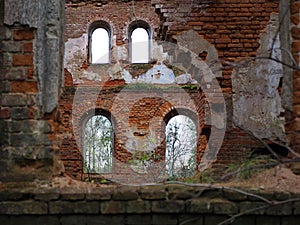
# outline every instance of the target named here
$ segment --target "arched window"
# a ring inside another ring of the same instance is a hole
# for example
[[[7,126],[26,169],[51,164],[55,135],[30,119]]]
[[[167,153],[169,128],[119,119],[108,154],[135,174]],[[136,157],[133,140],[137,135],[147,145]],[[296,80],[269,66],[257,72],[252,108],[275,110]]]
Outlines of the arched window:
[[[111,121],[105,116],[101,115],[95,115],[88,120],[85,125],[84,132],[84,141],[83,145],[84,153],[84,173],[108,173],[112,171],[113,144],[113,129]]]
[[[129,27],[129,33],[130,49],[130,53],[131,63],[147,63],[149,62],[150,54],[150,46],[151,32],[150,27],[146,22],[142,21],[138,20],[140,21],[134,21]]]
[[[196,153],[197,133],[196,126],[192,119],[187,116],[182,115],[178,115],[171,118],[168,123],[166,127],[166,153],[165,157],[166,163],[166,170],[167,174],[171,177],[189,177],[194,175],[196,171]]]
[[[106,64],[110,62],[111,33],[111,31],[110,27],[108,23],[102,21],[98,21],[93,23],[90,28],[90,62],[93,64]]]

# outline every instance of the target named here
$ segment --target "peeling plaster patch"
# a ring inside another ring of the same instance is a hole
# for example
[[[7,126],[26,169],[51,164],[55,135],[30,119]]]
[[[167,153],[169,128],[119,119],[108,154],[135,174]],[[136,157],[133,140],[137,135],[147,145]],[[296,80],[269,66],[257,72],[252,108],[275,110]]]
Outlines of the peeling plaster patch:
[[[120,63],[119,64],[119,60],[118,63],[112,66],[112,64],[109,68],[108,71],[107,71],[109,75],[112,80],[124,79],[124,76],[123,78],[122,73],[123,69]]]
[[[123,69],[122,73],[122,77],[123,77],[126,83],[143,83],[162,84],[175,84],[175,83],[180,85],[185,84],[198,84],[198,82],[194,79],[193,79],[191,75],[187,73],[176,76],[175,75],[173,70],[168,68],[165,64],[157,63],[159,64],[154,65],[154,67],[150,69],[145,73],[141,75],[137,78],[133,78],[129,71]]]
[[[198,84],[198,82],[192,78],[193,77],[189,74],[184,74],[177,76],[175,79],[176,83],[179,84]]]
[[[256,61],[246,62],[241,62],[241,67],[234,70],[232,75],[233,99],[233,121],[235,125],[247,129],[251,131],[261,138],[278,138],[282,140],[285,140],[284,118],[279,115],[284,111],[282,107],[281,98],[278,92],[278,88],[283,72],[282,64],[270,60],[258,59]],[[272,14],[271,18],[265,32],[261,34],[260,41],[260,47],[257,53],[257,57],[269,56],[271,49],[273,58],[281,60],[280,41],[278,37],[273,41],[274,38],[277,33],[279,23],[277,14]]]
[[[128,71],[126,70],[123,71],[123,78],[125,79],[126,83],[143,83],[162,84],[170,84],[175,83],[175,77],[174,72],[165,65],[159,63],[155,65],[149,70],[144,74],[141,74],[138,78],[134,79],[132,77]]]
[[[84,34],[80,37],[68,40],[65,44],[65,67],[72,75],[74,83],[81,83],[83,78],[96,81],[102,81],[107,79],[116,80],[116,79],[120,80],[124,79],[126,83],[135,83],[139,82],[157,84],[193,84],[198,82],[190,75],[186,73],[185,69],[190,66],[200,66],[200,68],[207,67],[207,62],[200,59],[197,54],[202,51],[208,51],[207,60],[216,60],[218,56],[217,56],[215,48],[211,45],[194,31],[190,31],[178,36],[178,40],[183,44],[178,46],[172,44],[166,45],[166,43],[152,40],[151,45],[151,61],[156,61],[157,63],[145,73],[144,71],[139,74],[130,74],[130,70],[123,69],[128,65],[123,63],[129,60],[128,45],[118,46],[112,45],[111,56],[111,61],[115,62],[115,64],[102,65],[91,65],[86,68],[87,62],[87,52],[88,35]],[[181,67],[183,69],[182,73],[171,69],[163,63],[165,61],[180,69]],[[192,51],[196,51],[195,46],[201,48],[195,53],[190,51],[187,47],[191,48]],[[206,77],[204,74],[205,81],[211,81],[212,77]],[[188,44],[190,38],[194,41],[192,45]],[[173,64],[173,60],[178,61]],[[184,63],[188,63],[190,65],[184,65]],[[190,36],[188,40],[186,35]]]
[[[112,53],[113,51],[112,55],[113,53],[113,58],[119,60],[127,60],[128,58],[128,48],[127,50],[126,46],[116,46],[115,48],[114,46]]]
[[[157,42],[153,41],[152,40],[151,51],[151,56],[153,60],[156,60],[161,62],[170,58],[170,56],[168,56],[168,53],[164,53],[163,48],[163,46],[158,44]]]
[[[81,77],[82,73],[80,66],[86,61],[87,57],[87,51],[88,35],[84,33],[81,37],[72,39],[68,39],[68,40],[65,44],[65,53],[64,64],[66,69],[72,74],[73,78],[77,78]]]
[[[88,71],[82,71],[82,75],[81,77],[87,78],[89,80],[97,81],[101,81],[102,79],[100,75],[99,77],[99,74],[94,72]]]
[[[133,82],[133,80],[131,74],[129,73],[130,72],[124,69],[122,72],[122,76],[123,76],[126,83],[128,84]]]
[[[193,30],[189,30],[178,35],[174,38],[177,40],[177,44],[186,48],[199,56],[203,53],[207,53],[205,59],[203,59],[212,71],[216,77],[220,77],[222,76],[221,69],[221,64],[218,60],[218,53],[214,45],[213,45],[205,39],[195,31]]]
[[[147,71],[147,73],[141,75],[137,80],[139,82],[143,82],[157,84],[170,84],[175,83],[175,76],[172,70],[168,68],[163,64],[159,64],[161,65],[153,65],[155,66],[151,69]]]

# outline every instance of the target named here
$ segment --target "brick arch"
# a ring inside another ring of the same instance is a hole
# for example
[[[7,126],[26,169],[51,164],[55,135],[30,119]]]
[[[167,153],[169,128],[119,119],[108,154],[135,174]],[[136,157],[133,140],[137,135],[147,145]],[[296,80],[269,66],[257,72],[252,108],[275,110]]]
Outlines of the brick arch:
[[[189,117],[195,124],[195,125],[199,122],[198,113],[193,111],[193,110],[186,108],[174,108],[170,110],[164,117],[165,124],[166,124],[174,117],[178,115],[183,115]]]
[[[196,173],[198,170],[199,164],[201,160],[203,153],[206,148],[208,141],[208,139],[206,139],[206,135],[202,134],[205,129],[204,118],[201,118],[202,114],[199,112],[195,112],[195,111],[188,108],[183,107],[179,107],[177,108],[172,108],[164,117],[164,123],[165,127],[163,129],[165,133],[166,127],[167,125],[170,120],[176,116],[181,115],[183,115],[189,117],[194,123],[195,124],[197,133],[196,132],[197,137],[196,150]],[[165,158],[166,148],[166,137],[164,137],[162,145],[162,150],[160,154],[163,154]]]
[[[133,62],[133,48],[132,37],[131,37],[133,33],[136,29],[141,28],[145,30],[147,32],[148,36],[148,50],[147,48],[148,56],[148,61],[150,60],[151,56],[151,42],[153,31],[149,23],[144,20],[138,19],[137,19],[130,22],[126,29],[127,33],[127,38],[129,42],[129,56],[130,62]]]
[[[114,130],[116,125],[116,120],[115,118],[109,110],[102,108],[94,108],[89,110],[84,113],[83,114],[81,118],[81,122],[80,123],[83,129],[88,120],[92,118],[94,116],[101,115],[105,117],[110,121],[113,128]]]
[[[87,118],[93,114],[100,112],[107,112],[106,115],[109,115],[112,119],[110,120],[113,126],[115,126],[116,122],[115,118],[110,111],[109,106],[111,104],[111,100],[105,100],[101,101],[97,100],[94,102],[87,101],[88,98],[89,100],[89,94],[85,97],[86,99],[79,103],[77,103],[75,109],[73,106],[73,110],[72,117],[73,115],[72,122],[73,130],[77,143],[79,149],[81,152],[80,148],[82,147],[82,141],[81,137],[84,118]]]
[[[155,139],[157,144],[155,148],[155,153],[162,155],[163,159],[165,154],[164,141],[165,127],[165,123],[164,119],[176,114],[175,109],[180,114],[192,115],[192,111],[199,119],[199,125],[203,126],[204,116],[203,94],[201,90],[185,90],[176,88],[163,90],[159,89],[152,90],[128,89],[125,88],[121,89],[107,83],[102,88],[94,86],[83,86],[76,89],[69,88],[62,99],[60,108],[63,122],[62,131],[64,137],[63,144],[60,154],[64,162],[66,169],[66,173],[77,179],[81,179],[83,161],[81,153],[81,140],[83,125],[87,119],[94,115],[102,113],[111,118],[114,129],[114,153],[113,157],[114,169],[114,173],[121,177],[121,175],[130,171],[123,171],[121,167],[131,159],[132,155],[130,151],[131,143],[131,138],[135,141],[137,147],[146,143],[145,141]],[[120,172],[118,172],[118,164],[120,164]]]
[[[116,124],[114,116],[109,111],[102,108],[94,108],[96,109],[92,109],[83,114],[83,115],[81,119],[81,140],[82,146],[80,147],[82,156],[82,166],[84,169],[85,154],[85,150],[83,144],[84,137],[84,133],[86,128],[86,125],[89,120],[95,116],[102,116],[108,119],[109,120],[113,130],[112,141],[112,158],[115,154],[115,144],[116,146],[115,139],[115,128]],[[86,175],[83,171],[83,176]]]
[[[86,123],[94,116],[101,116],[99,115],[106,117],[110,122],[114,132],[115,134],[116,120],[110,111],[107,110],[102,108],[95,108],[89,110],[84,113],[83,114],[80,121],[81,135],[81,145],[79,148],[79,149],[82,153],[83,148],[82,143],[84,130],[85,130]],[[113,143],[113,148],[114,150],[115,143]]]
[[[99,28],[102,28],[106,30],[108,35],[109,43],[108,49],[110,50],[112,46],[112,42],[113,32],[112,27],[110,23],[104,20],[98,20],[93,22],[89,25],[88,32],[88,52],[87,56],[88,56],[87,62],[91,63],[92,55],[92,35],[95,30]],[[110,59],[111,53],[109,50],[109,61],[110,63]]]
[[[130,37],[133,31],[137,28],[142,28],[146,30],[148,34],[150,40],[152,37],[153,33],[153,29],[150,25],[150,21],[149,23],[146,19],[136,19],[132,21],[131,21],[126,28],[127,37],[129,41],[131,41],[131,37]]]

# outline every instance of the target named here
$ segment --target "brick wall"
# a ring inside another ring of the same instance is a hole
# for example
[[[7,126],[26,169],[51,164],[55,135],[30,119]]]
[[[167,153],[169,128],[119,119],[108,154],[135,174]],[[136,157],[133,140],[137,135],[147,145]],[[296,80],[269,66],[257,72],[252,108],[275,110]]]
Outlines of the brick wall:
[[[59,110],[61,117],[61,125],[59,129],[59,133],[62,138],[62,142],[60,150],[60,156],[64,163],[66,172],[76,178],[81,180],[82,172],[82,153],[84,150],[82,145],[83,131],[82,129],[83,121],[93,115],[97,114],[97,110],[103,110],[110,113],[114,129],[114,160],[121,162],[128,162],[132,155],[127,149],[129,143],[128,140],[131,139],[135,141],[137,146],[135,150],[154,139],[157,146],[155,148],[156,154],[161,156],[163,160],[165,157],[165,129],[166,123],[171,117],[167,116],[174,111],[174,109],[183,110],[187,115],[193,113],[192,117],[199,131],[204,127],[204,100],[203,93],[194,90],[182,89],[178,86],[170,87],[165,91],[163,87],[145,90],[141,88],[132,86],[130,89],[125,85],[120,88],[120,82],[107,82],[100,90],[98,86],[91,85],[85,86],[66,86],[65,91],[61,98]],[[200,141],[200,137],[204,135],[199,133],[197,152],[198,162],[199,163],[205,147]],[[118,174],[117,163],[113,168],[114,177]],[[127,171],[121,171],[123,174]]]
[[[24,179],[32,179],[45,176],[51,176],[52,172],[47,171],[52,169],[52,152],[55,147],[53,142],[55,138],[54,132],[55,130],[54,115],[44,116],[39,103],[40,93],[36,68],[34,64],[34,45],[36,37],[36,30],[25,26],[17,26],[5,27],[4,26],[2,36],[3,66],[2,70],[1,101],[2,106],[0,111],[1,125],[3,133],[1,139],[1,164],[5,173],[1,174],[1,178],[5,180]],[[31,166],[33,171],[25,171],[24,166]],[[34,167],[41,167],[40,172],[34,171]]]
[[[259,46],[259,41],[260,35],[266,27],[270,19],[270,14],[278,12],[278,0],[274,1],[264,0],[222,1],[204,1],[202,4],[197,1],[189,1],[189,3],[179,0],[171,1],[152,0],[152,2],[163,19],[159,34],[160,38],[173,41],[175,36],[182,31],[192,29],[196,31],[217,48],[219,57],[221,61],[234,62],[242,58],[251,57],[256,56],[256,52]],[[222,71],[223,77],[220,81],[221,86],[225,92],[231,92],[231,79],[232,68],[224,62],[224,67]]]
[[[71,38],[79,37],[83,34],[87,32],[90,25],[95,21],[99,20],[103,20],[109,23],[112,27],[113,35],[115,35],[116,43],[120,45],[128,42],[128,35],[126,31],[127,26],[133,21],[138,19],[146,21],[153,29],[154,33],[153,34],[155,38],[156,33],[159,23],[158,16],[155,12],[155,8],[151,7],[151,2],[148,0],[145,1],[135,1],[134,4],[132,2],[120,1],[103,1],[100,3],[90,1],[78,3],[69,3],[67,0],[66,17],[66,39]]]
[[[289,120],[287,124],[288,135],[289,143],[290,141],[292,147],[299,152],[300,150],[300,141],[299,143],[300,137],[300,121],[299,116],[300,116],[299,112],[300,106],[300,86],[299,69],[294,69],[293,74],[293,108],[292,112],[293,114]],[[300,17],[299,18],[300,2],[298,1],[291,1],[291,25],[292,47],[292,54],[298,66],[299,63],[300,39],[298,26]]]
[[[0,13],[0,27],[1,31],[0,35],[1,55],[0,66],[1,70],[0,79],[1,106],[0,111],[0,125],[1,129],[0,146],[0,165],[1,168],[0,181],[25,181],[39,179],[50,179],[54,173],[53,167],[54,159],[54,153],[58,147],[56,132],[57,124],[57,115],[55,110],[62,83],[62,57],[64,50],[62,43],[64,16],[62,9],[64,9],[64,1],[51,0],[46,2],[39,2],[28,0],[25,5],[19,1],[9,0],[11,1],[0,1],[1,10]],[[45,10],[51,5],[53,10]]]
[[[74,50],[74,61],[68,61],[65,77],[68,87],[65,88],[65,93],[60,102],[60,110],[62,125],[60,129],[60,134],[63,138],[60,154],[65,164],[66,171],[74,177],[79,178],[82,169],[81,142],[82,135],[80,125],[70,123],[74,121],[79,121],[84,112],[90,110],[94,107],[103,108],[111,113],[111,106],[115,97],[120,92],[112,90],[99,93],[99,97],[96,104],[92,103],[91,106],[81,103],[81,111],[74,114],[74,110],[72,89],[77,88],[75,84],[87,86],[104,85],[97,76],[97,81],[85,75],[89,73],[93,74],[98,73],[106,80],[113,83],[115,90],[121,90],[126,85],[121,78],[109,78],[102,69],[89,65],[88,58],[88,41],[84,35],[88,35],[89,27],[94,21],[103,20],[111,24],[113,40],[112,48],[128,44],[128,27],[131,22],[137,19],[145,20],[153,31],[153,39],[176,43],[177,36],[191,29],[195,31],[216,48],[217,56],[222,65],[221,75],[217,79],[225,97],[227,109],[227,123],[226,132],[222,147],[218,155],[218,162],[228,163],[241,158],[248,154],[251,148],[262,145],[246,132],[234,127],[232,120],[232,89],[231,78],[233,69],[232,62],[236,62],[243,58],[254,57],[260,45],[260,34],[264,32],[270,20],[271,14],[278,13],[279,7],[279,1],[259,0],[247,0],[240,2],[232,0],[221,3],[213,1],[198,2],[194,1],[185,2],[181,0],[171,1],[153,1],[103,1],[99,2],[91,1],[84,2],[78,1],[66,1],[66,43],[73,44],[78,51]],[[151,114],[152,109],[163,103],[145,100],[142,105],[147,103],[148,107],[137,106],[135,118],[140,121],[130,121],[130,123],[147,124]],[[120,138],[115,140],[116,158],[122,162],[129,156],[122,140],[128,140],[121,127],[116,135]],[[202,103],[202,92],[198,92],[199,97],[191,97],[201,101],[197,103],[200,107],[197,111],[199,120],[203,121],[207,115],[203,114],[206,105]],[[204,150],[209,137],[204,136],[198,138],[198,149]],[[195,53],[205,61],[208,53],[198,49],[194,49]],[[76,64],[77,70],[67,71]],[[81,45],[81,51],[76,44],[85,40]],[[198,161],[200,161],[202,153],[198,152]],[[164,144],[162,144],[159,151],[163,152]],[[138,77],[140,72],[136,69],[135,73]],[[118,106],[122,109],[122,103],[118,102]],[[101,104],[99,99],[106,99]],[[112,66],[117,63],[113,59]],[[182,108],[189,108],[183,104]],[[204,124],[200,126],[200,131],[204,126]],[[142,113],[149,116],[143,117]],[[113,115],[119,117],[121,115]]]
[[[230,224],[268,225],[266,224],[279,225],[297,225],[300,218],[300,206],[299,202],[288,201],[290,194],[278,193],[254,193],[240,192],[226,188],[218,188],[183,186],[170,184],[166,185],[135,187],[130,187],[126,186],[118,187],[113,187],[91,188],[87,191],[82,189],[70,188],[42,190],[22,190],[22,192],[12,189],[3,189],[0,194],[0,221],[4,224],[46,224],[50,225],[67,224],[82,225],[101,224],[112,225],[116,224],[121,225],[138,225],[142,224],[157,225],[177,225],[181,224],[214,225],[218,224],[234,215],[243,214],[232,220]],[[299,194],[294,194],[293,198],[299,198]]]

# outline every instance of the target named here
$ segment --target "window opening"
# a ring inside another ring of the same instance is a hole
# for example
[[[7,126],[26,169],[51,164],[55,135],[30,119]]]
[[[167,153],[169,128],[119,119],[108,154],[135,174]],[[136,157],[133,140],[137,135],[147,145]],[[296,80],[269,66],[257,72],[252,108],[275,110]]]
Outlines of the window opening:
[[[131,34],[131,62],[134,63],[148,63],[149,61],[149,35],[146,29],[142,28],[137,28],[133,30]]]
[[[103,28],[98,28],[93,31],[91,39],[91,62],[94,64],[104,64],[109,63],[109,51],[110,47],[109,34],[107,30]]]
[[[196,151],[197,133],[195,124],[192,119],[186,116],[182,115],[178,115],[172,118],[171,118],[166,127],[166,158],[165,156],[166,164],[166,172],[169,177],[190,177],[195,175],[196,169]]]
[[[110,121],[107,117],[101,115],[97,115],[90,118],[87,122],[85,126],[84,133],[84,173],[108,173],[112,171],[113,144],[113,129],[112,125]]]

